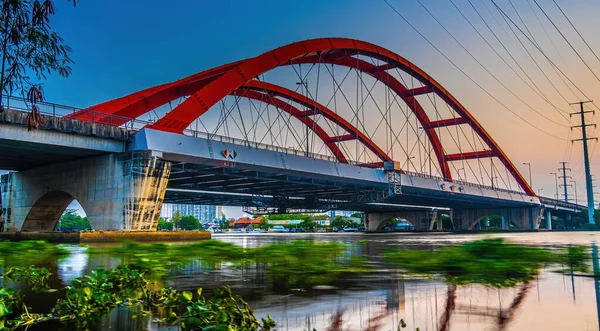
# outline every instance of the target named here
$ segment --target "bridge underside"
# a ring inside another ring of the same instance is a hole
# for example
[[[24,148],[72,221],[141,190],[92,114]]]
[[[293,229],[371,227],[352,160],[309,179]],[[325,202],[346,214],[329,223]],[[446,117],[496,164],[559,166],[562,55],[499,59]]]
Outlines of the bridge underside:
[[[124,129],[107,125],[91,123],[43,115],[44,123],[39,129],[28,131],[27,124],[28,112],[9,109],[5,109],[0,115],[0,170],[26,170],[46,165],[86,158],[117,152],[123,152],[125,148],[125,142],[128,138],[128,134]]]

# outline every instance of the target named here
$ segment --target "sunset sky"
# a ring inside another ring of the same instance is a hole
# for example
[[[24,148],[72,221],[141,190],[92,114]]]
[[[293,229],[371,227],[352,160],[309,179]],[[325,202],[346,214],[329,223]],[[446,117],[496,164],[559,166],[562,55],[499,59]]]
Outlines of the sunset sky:
[[[580,131],[567,128],[578,123],[576,117],[569,124],[567,112],[576,110],[566,103],[582,100],[584,96],[573,86],[567,87],[549,63],[523,36],[519,36],[536,62],[532,61],[510,30],[490,0],[470,0],[504,42],[508,50],[548,101],[542,99],[517,77],[485,43],[449,0],[420,0],[477,60],[472,59],[436,22],[416,0],[387,0],[442,52],[482,87],[523,118],[547,133],[536,130],[492,99],[439,53],[381,0],[231,1],[202,1],[188,0],[166,1],[93,1],[83,0],[74,9],[67,1],[56,1],[57,11],[52,23],[73,49],[73,75],[67,79],[52,77],[44,83],[46,98],[49,102],[85,107],[131,93],[144,88],[174,80],[225,63],[254,56],[279,46],[305,39],[324,37],[344,37],[368,41],[390,49],[418,65],[451,92],[481,123],[527,178],[527,169],[522,162],[532,162],[534,190],[543,189],[542,195],[553,196],[555,191],[554,177],[548,173],[558,170],[559,161],[568,161],[578,185],[579,201],[585,201],[581,142],[571,143],[567,140],[581,137]],[[532,0],[511,0],[541,50],[591,99],[600,104],[600,83],[562,38]],[[592,48],[600,55],[600,3],[596,0],[556,0]],[[536,0],[599,77],[600,60],[596,59],[559,11],[553,0]],[[499,45],[467,0],[452,0],[456,5],[505,59],[509,56]],[[497,4],[520,25],[519,18],[508,0],[496,0]],[[592,153],[592,173],[600,173],[600,157]],[[502,83],[515,93],[523,102],[506,90]],[[500,83],[484,70],[482,64]],[[598,123],[590,113],[589,120]],[[595,141],[589,147],[595,151]],[[546,117],[536,114],[529,106]]]

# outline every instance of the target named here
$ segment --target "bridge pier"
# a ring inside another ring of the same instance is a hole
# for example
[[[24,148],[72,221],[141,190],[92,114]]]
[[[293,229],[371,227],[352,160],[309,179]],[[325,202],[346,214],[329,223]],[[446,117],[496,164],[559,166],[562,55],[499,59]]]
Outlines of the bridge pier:
[[[486,217],[492,215],[500,215],[502,218],[501,226],[503,230],[508,230],[511,222],[520,230],[538,229],[541,221],[541,207],[535,206],[536,207],[520,208],[481,209],[452,209],[452,216],[456,231],[457,230],[473,230],[480,221]]]
[[[399,212],[377,212],[365,213],[366,219],[366,228],[367,232],[378,232],[382,231],[386,223],[391,220],[397,218],[405,219],[413,225],[417,231],[428,231],[433,216],[433,212],[427,211],[401,211]]]
[[[552,230],[551,214],[551,210],[550,208],[546,208],[545,213],[545,228],[549,230]]]
[[[128,153],[112,154],[45,166],[20,172],[14,172],[2,176],[0,180],[0,189],[2,196],[2,212],[5,223],[5,231],[53,231],[61,215],[67,206],[74,200],[78,200],[89,220],[93,230],[123,230],[127,231],[156,230],[170,172],[171,164],[152,157],[151,152],[134,152]]]

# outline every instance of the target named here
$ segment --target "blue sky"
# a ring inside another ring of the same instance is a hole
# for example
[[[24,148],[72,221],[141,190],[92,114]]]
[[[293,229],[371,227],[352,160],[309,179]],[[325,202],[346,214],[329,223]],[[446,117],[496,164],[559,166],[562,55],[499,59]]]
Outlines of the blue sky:
[[[554,192],[554,178],[547,174],[555,169],[563,158],[566,143],[558,144],[528,127],[494,103],[461,74],[394,13],[382,0],[227,1],[173,0],[122,1],[112,0],[99,1],[81,0],[75,9],[65,0],[56,0],[57,12],[51,23],[73,49],[73,75],[67,79],[52,76],[44,85],[47,100],[56,103],[85,107],[134,92],[144,88],[180,78],[214,66],[252,56],[298,40],[322,37],[348,37],[376,43],[394,51],[414,62],[438,80],[464,104],[494,137],[516,164],[530,161],[536,163],[537,183],[546,192]],[[450,58],[492,92],[501,95],[502,91],[427,14],[415,0],[388,0]],[[517,82],[487,50],[480,39],[447,0],[423,0],[424,4],[457,36],[459,40],[508,85],[519,86]],[[573,19],[592,47],[600,51],[600,22],[600,3],[596,0],[558,0],[568,15]],[[600,101],[600,83],[592,79],[558,35],[553,35],[565,64],[565,69],[589,89],[590,94]],[[532,33],[543,37],[542,31],[535,27],[535,19],[525,1],[513,1],[525,20],[532,24]],[[600,63],[594,62],[565,22],[560,21],[559,26],[566,31],[596,71],[600,72]],[[537,0],[555,19],[561,18],[551,0]],[[467,0],[453,0],[475,20],[474,12],[470,10]],[[537,123],[540,119],[522,109],[522,104],[514,106],[530,121]],[[563,136],[567,134],[563,129],[542,125],[549,131]],[[525,94],[540,110],[549,111],[546,105]],[[472,0],[480,9],[484,2],[491,8],[490,0]],[[510,9],[508,0],[497,0],[503,8]],[[593,161],[593,169],[600,170],[600,163]],[[534,147],[525,149],[523,141]],[[553,50],[547,42],[543,47]],[[480,21],[477,26],[484,29]]]

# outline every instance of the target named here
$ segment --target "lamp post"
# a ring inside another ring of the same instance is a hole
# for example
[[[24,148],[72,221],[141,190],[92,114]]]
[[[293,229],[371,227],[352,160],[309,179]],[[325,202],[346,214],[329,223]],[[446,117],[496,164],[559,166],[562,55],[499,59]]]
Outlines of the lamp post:
[[[558,201],[558,174],[555,172],[551,172],[550,174],[555,176],[555,180],[556,194],[556,198]]]
[[[528,166],[529,174],[529,184],[532,188],[533,187],[532,182],[531,165],[531,163],[529,162],[524,162],[523,165],[527,165]]]

